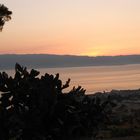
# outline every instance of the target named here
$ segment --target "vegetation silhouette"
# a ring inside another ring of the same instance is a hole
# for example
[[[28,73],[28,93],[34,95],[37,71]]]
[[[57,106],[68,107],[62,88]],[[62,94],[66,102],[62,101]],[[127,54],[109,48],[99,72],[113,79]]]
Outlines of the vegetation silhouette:
[[[12,11],[8,11],[10,10],[5,6],[2,4],[0,4],[0,30],[1,32],[6,21],[9,21],[11,18]]]
[[[0,140],[12,140],[10,139],[19,140],[51,140],[66,139],[74,137],[91,136],[95,137],[98,132],[100,126],[104,124],[107,119],[108,114],[105,110],[106,106],[110,103],[109,97],[106,101],[101,102],[100,98],[91,98],[85,94],[85,90],[81,87],[74,88],[66,93],[62,91],[69,86],[70,80],[69,78],[63,86],[61,79],[59,79],[59,74],[54,75],[46,74],[42,76],[39,76],[39,71],[32,69],[29,73],[25,67],[21,67],[18,63],[15,66],[15,73],[14,77],[9,77],[7,73],[4,72],[0,73],[0,90],[1,94],[0,101]]]

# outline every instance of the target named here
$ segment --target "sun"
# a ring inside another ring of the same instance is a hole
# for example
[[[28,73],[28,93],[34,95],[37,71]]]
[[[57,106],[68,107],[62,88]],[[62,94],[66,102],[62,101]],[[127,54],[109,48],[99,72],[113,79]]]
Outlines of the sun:
[[[94,57],[102,55],[101,54],[101,53],[97,51],[93,51],[89,52],[81,54],[81,55],[92,56]]]

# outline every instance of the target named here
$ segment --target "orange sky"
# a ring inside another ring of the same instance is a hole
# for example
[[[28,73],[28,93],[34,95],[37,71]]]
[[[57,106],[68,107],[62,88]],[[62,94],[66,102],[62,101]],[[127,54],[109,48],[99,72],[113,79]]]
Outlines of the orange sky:
[[[1,0],[1,3],[5,4],[9,9],[13,11],[12,20],[5,25],[3,32],[0,33],[0,54],[8,53],[29,54],[38,53],[61,54],[84,55],[96,56],[101,55],[117,55],[136,54],[140,54],[140,15],[139,17],[140,9],[140,0],[40,0],[42,1],[34,0],[26,0],[22,1],[16,0]]]

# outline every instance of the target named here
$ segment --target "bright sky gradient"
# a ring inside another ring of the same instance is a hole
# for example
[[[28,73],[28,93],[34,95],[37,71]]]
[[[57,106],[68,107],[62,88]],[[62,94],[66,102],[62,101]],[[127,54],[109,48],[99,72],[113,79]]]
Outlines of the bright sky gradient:
[[[12,54],[10,53],[27,54],[25,53],[32,54],[44,53],[51,54],[61,54],[84,55],[96,56],[99,55],[117,55],[136,54],[140,54],[140,0],[39,0],[1,0],[1,3],[5,4],[9,9],[13,11],[12,20],[5,25],[4,30],[0,34],[0,54]]]

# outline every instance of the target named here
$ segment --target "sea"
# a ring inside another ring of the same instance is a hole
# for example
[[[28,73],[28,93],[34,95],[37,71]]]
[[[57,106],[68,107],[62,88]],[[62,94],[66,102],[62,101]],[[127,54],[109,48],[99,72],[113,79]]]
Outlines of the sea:
[[[135,64],[131,65],[127,65],[107,66],[100,66],[80,67],[74,67],[54,68],[43,68],[35,69],[41,72],[39,76],[46,74],[44,73],[52,74],[54,75],[58,73],[60,74],[60,78],[64,84],[67,80],[69,78],[71,79],[70,86],[70,87],[66,89],[67,90],[63,92],[67,92],[70,91],[73,87],[74,86],[76,87],[81,86],[85,89],[87,94],[93,94],[96,92],[108,92],[112,90],[122,90],[135,89],[139,89],[140,87],[140,64]],[[14,76],[14,69],[12,70],[5,70],[10,76]]]

